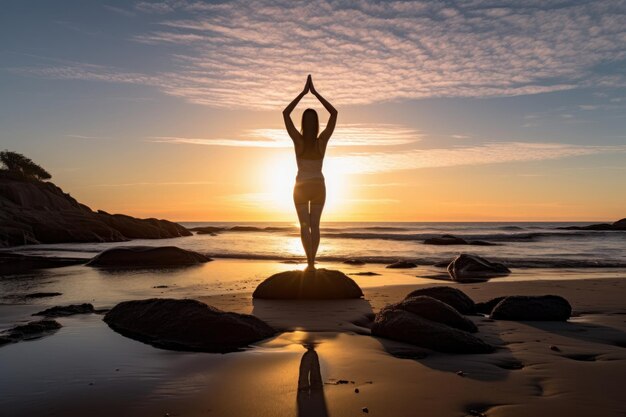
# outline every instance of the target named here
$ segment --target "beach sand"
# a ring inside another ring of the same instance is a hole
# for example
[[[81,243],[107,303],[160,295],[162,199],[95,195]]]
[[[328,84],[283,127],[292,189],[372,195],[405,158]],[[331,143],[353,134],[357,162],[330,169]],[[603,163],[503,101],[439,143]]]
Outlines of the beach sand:
[[[457,416],[474,415],[501,416],[626,416],[626,401],[622,394],[626,379],[626,280],[621,278],[561,279],[523,280],[533,277],[528,271],[480,284],[453,284],[477,301],[513,294],[558,294],[570,300],[575,314],[567,323],[492,321],[484,317],[471,317],[479,327],[479,337],[500,347],[493,355],[450,355],[368,336],[367,319],[386,304],[400,300],[413,289],[443,283],[414,277],[424,271],[393,271],[376,269],[382,276],[357,278],[364,288],[364,300],[322,301],[282,301],[252,300],[250,288],[225,292],[201,291],[193,279],[186,291],[178,287],[140,291],[137,281],[147,288],[149,283],[163,282],[165,274],[148,280],[149,274],[131,277],[89,277],[87,267],[67,267],[66,279],[45,279],[28,290],[68,287],[67,280],[85,280],[81,292],[42,302],[3,304],[0,308],[3,329],[11,322],[22,321],[45,305],[59,305],[83,297],[82,301],[96,300],[96,307],[110,307],[123,291],[102,292],[104,278],[109,286],[120,286],[120,280],[134,279],[132,298],[165,297],[193,297],[224,310],[255,314],[283,332],[242,352],[215,354],[160,350],[122,336],[109,329],[96,314],[58,319],[64,327],[50,337],[0,347],[0,415],[29,416],[115,415],[120,416],[358,416]],[[232,271],[263,268],[258,275],[294,267],[269,262],[227,261],[216,260],[211,267]],[[317,374],[316,356],[324,389],[298,390],[299,377]],[[347,266],[330,265],[349,271]],[[374,270],[367,265],[360,270]],[[390,282],[394,285],[375,285]]]

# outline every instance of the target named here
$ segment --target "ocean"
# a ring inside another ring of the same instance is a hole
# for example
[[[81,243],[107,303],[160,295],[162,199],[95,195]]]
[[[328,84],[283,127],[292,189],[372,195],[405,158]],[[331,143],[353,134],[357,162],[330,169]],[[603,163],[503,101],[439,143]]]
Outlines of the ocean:
[[[562,227],[586,225],[590,223],[558,222],[468,222],[464,223],[386,222],[324,222],[321,229],[322,235],[318,256],[319,261],[340,262],[350,259],[359,259],[371,263],[389,263],[399,260],[409,260],[421,265],[431,265],[449,260],[459,253],[470,253],[503,263],[511,268],[626,268],[626,232],[616,231],[566,230]],[[197,233],[190,237],[154,240],[135,240],[131,242],[54,244],[23,246],[10,249],[18,252],[56,256],[91,257],[102,250],[119,245],[143,245],[158,246],[173,245],[207,254],[216,258],[229,258],[284,261],[301,260],[304,256],[297,225],[289,223],[267,222],[182,222],[188,228],[210,226],[224,228],[214,235]],[[463,245],[445,246],[423,244],[423,240],[448,234],[470,240],[482,240],[496,245],[490,246]]]

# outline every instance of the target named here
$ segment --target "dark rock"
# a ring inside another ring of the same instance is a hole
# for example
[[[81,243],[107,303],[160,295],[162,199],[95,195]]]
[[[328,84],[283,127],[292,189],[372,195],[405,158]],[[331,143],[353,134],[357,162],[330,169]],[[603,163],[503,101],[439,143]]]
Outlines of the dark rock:
[[[405,299],[418,296],[428,296],[438,300],[452,307],[460,313],[463,314],[475,314],[475,305],[472,299],[460,290],[447,286],[436,286],[434,287],[422,288],[413,291],[406,296]]]
[[[381,274],[373,272],[368,271],[366,272],[360,272],[352,273],[349,275],[367,276],[380,276]]]
[[[444,267],[442,268],[447,268],[447,267],[450,263],[450,261],[448,260],[444,261],[439,261],[432,265],[435,267],[440,267],[438,268]]]
[[[105,315],[104,320],[111,328],[123,335],[164,349],[216,352],[225,352],[237,350],[255,342],[268,338],[275,334],[275,330],[258,318],[250,315],[225,312],[195,300],[185,299],[148,299],[122,302],[114,307]]]
[[[94,306],[89,303],[85,303],[81,304],[77,304],[64,306],[58,306],[52,307],[34,314],[33,315],[43,316],[50,317],[62,317],[74,315],[79,314],[89,314],[95,312]]]
[[[19,273],[35,269],[54,268],[85,263],[87,259],[75,258],[49,257],[18,254],[19,253],[0,252],[0,274],[10,274]]]
[[[438,245],[466,245],[469,243],[465,239],[453,236],[454,235],[444,235],[440,237],[431,238],[424,240],[423,244]]]
[[[253,226],[234,226],[228,229],[229,231],[238,232],[249,232],[262,231],[263,229]]]
[[[454,281],[464,282],[482,280],[495,277],[508,275],[510,271],[507,267],[500,263],[491,262],[479,256],[466,254],[460,254],[452,260],[447,269],[450,276]]]
[[[612,224],[614,230],[626,230],[626,218],[624,218],[617,221]]]
[[[476,303],[475,306],[477,314],[478,313],[489,315],[495,306],[507,296],[500,296],[502,297],[497,297],[492,299],[485,302]]]
[[[195,265],[206,262],[211,261],[211,258],[195,252],[186,250],[173,246],[158,247],[142,246],[128,246],[124,247],[117,247],[105,250],[93,258],[86,265],[97,267],[128,268],[157,267],[171,267]]]
[[[122,215],[114,215],[101,211],[95,212],[85,205],[81,204],[52,183],[0,175],[0,247],[42,243],[91,242],[100,242],[123,241],[134,238],[169,238],[192,235],[189,231],[181,225],[163,220],[151,219],[139,219]]]
[[[54,320],[45,320],[33,321],[23,325],[18,325],[8,330],[1,337],[0,345],[4,344],[36,339],[50,335],[62,327],[59,323]]]
[[[543,296],[510,296],[506,297],[495,306],[491,312],[490,318],[501,320],[532,321],[567,321],[571,315],[572,309],[568,301],[562,297],[554,295],[545,295]]]
[[[383,309],[377,315],[371,330],[372,335],[399,341],[442,352],[451,353],[489,353],[493,351],[493,347],[467,332],[439,323],[431,321],[404,310],[396,309]]]
[[[437,299],[427,296],[417,296],[406,298],[402,301],[386,306],[385,309],[399,309],[407,311],[429,320],[440,323],[462,330],[473,333],[478,331],[476,325],[470,320],[461,315],[458,311],[449,305]]]
[[[301,271],[299,270],[281,272],[271,276],[261,283],[256,289],[253,294],[253,298],[266,299],[342,299],[359,298],[363,296],[361,289],[353,280],[340,271],[323,269]]]
[[[584,230],[607,231],[622,231],[626,230],[626,218],[617,221],[611,224],[606,223],[586,225],[587,226],[575,226],[557,227],[557,229],[572,230]]]
[[[357,265],[357,266],[366,264],[367,263],[363,261],[358,259],[348,259],[350,260],[346,260],[342,263],[350,265]]]
[[[397,262],[387,265],[386,268],[397,269],[406,269],[413,268],[417,267],[417,264],[407,261],[397,261]]]
[[[26,294],[22,297],[25,298],[45,298],[58,296],[62,295],[62,293],[56,292],[38,292],[36,293],[32,293]]]

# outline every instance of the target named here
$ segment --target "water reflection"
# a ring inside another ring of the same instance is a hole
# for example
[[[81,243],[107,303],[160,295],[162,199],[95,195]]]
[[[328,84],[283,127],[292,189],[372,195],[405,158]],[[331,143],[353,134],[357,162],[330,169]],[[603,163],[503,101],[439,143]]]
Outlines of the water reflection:
[[[311,341],[303,344],[306,351],[303,355],[300,363],[298,383],[297,400],[298,417],[324,417],[328,416],[328,411],[326,405],[323,389],[323,383],[318,355],[314,348],[316,346]]]

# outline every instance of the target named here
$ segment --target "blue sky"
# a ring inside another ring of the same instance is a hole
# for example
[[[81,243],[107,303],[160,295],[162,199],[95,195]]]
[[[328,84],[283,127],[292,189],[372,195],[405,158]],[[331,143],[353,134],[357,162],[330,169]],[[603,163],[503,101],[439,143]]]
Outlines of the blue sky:
[[[349,219],[355,207],[362,207],[363,219],[377,219],[377,214],[397,205],[400,220],[436,219],[436,204],[452,204],[456,207],[440,220],[528,218],[560,218],[603,219],[623,214],[626,201],[616,190],[626,185],[626,1],[529,1],[405,2],[345,1],[275,2],[263,1],[207,2],[184,0],[158,2],[104,1],[100,2],[68,1],[47,2],[23,0],[3,2],[0,24],[0,147],[23,152],[49,169],[59,185],[94,207],[140,215],[170,216],[178,220],[219,217],[256,218],[253,207],[241,208],[241,201],[262,204],[273,197],[268,185],[249,180],[266,167],[259,161],[289,154],[290,141],[284,134],[280,111],[300,90],[310,72],[319,90],[340,110],[339,126],[330,148],[327,168],[344,178],[341,193],[351,205],[336,204],[335,219]],[[462,196],[455,202],[432,199],[429,211],[409,210],[418,200],[390,196],[424,192],[426,182],[447,178],[440,186],[455,187],[455,178],[465,178],[467,188],[505,194],[512,192],[493,176],[516,176],[508,183],[524,188],[524,198],[516,203],[516,214],[507,217],[508,207],[481,206],[478,197]],[[156,192],[185,202],[167,205],[151,196]],[[538,203],[548,195],[555,206],[547,210]],[[304,103],[323,111],[310,97]],[[574,194],[594,195],[594,202]],[[224,174],[233,181],[225,188]],[[206,193],[219,197],[209,202]]]

